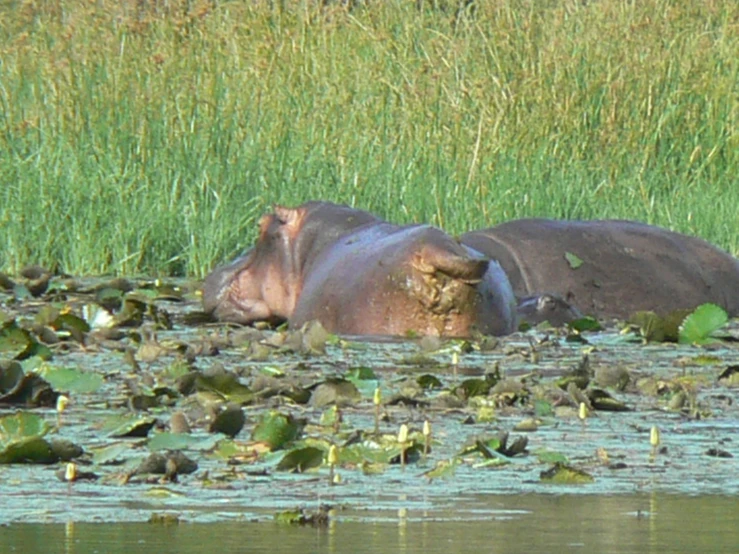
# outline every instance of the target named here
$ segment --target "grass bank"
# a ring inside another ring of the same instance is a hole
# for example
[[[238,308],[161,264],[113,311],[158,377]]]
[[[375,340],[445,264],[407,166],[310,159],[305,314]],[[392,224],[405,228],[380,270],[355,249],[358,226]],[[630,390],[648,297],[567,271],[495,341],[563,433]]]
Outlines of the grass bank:
[[[731,2],[652,0],[643,1],[515,0],[480,3],[474,13],[440,9],[407,0],[368,2],[351,10],[319,1],[68,1],[62,2],[5,2],[0,9],[0,267],[10,272],[29,262],[55,265],[75,274],[126,273],[201,275],[254,240],[257,217],[275,203],[296,204],[308,199],[328,199],[366,208],[397,222],[428,221],[455,233],[517,217],[540,216],[575,218],[621,217],[641,220],[701,236],[737,254],[739,243],[739,4]]]

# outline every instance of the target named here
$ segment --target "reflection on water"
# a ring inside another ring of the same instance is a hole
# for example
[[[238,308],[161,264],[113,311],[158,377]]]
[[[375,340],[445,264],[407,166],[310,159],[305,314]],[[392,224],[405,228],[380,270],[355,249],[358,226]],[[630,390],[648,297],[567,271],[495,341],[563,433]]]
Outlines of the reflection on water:
[[[730,496],[683,496],[656,494],[650,495],[592,496],[583,495],[565,496],[544,495],[482,496],[456,501],[453,508],[416,513],[412,510],[391,512],[358,512],[336,511],[327,529],[319,529],[281,526],[270,521],[251,522],[183,523],[169,526],[139,523],[11,524],[0,528],[0,552],[91,553],[169,552],[173,553],[283,551],[353,553],[417,552],[453,554],[459,552],[569,552],[573,551],[606,553],[653,552],[736,552],[739,544],[739,500]]]

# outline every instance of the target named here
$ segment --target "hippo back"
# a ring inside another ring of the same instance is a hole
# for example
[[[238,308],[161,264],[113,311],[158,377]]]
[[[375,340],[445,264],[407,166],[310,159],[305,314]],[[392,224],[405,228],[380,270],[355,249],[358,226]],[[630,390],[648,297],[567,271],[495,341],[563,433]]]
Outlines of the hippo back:
[[[465,247],[440,230],[425,225],[401,227],[387,223],[376,223],[345,235],[321,253],[306,276],[302,291],[290,322],[291,326],[297,327],[316,318],[330,331],[353,335],[403,335],[410,333],[450,336],[469,336],[474,329],[487,334],[505,334],[516,330],[515,300],[506,275],[497,263],[491,263],[480,254]]]
[[[662,313],[712,302],[720,305],[733,315],[739,314],[739,261],[727,253],[698,238],[637,222],[618,220],[580,221],[562,221],[542,219],[524,219],[504,223],[489,229],[467,233],[459,237],[462,242],[500,262],[507,273],[517,295],[524,296],[546,291],[561,295],[584,313],[602,317],[627,317],[637,310],[651,310]]]

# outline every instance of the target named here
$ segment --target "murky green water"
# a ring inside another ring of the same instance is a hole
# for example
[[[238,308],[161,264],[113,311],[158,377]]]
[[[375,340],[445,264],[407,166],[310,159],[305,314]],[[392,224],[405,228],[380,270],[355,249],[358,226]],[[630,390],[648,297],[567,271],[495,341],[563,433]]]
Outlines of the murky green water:
[[[94,524],[12,524],[0,528],[0,552],[91,553],[169,552],[182,554],[205,552],[272,552],[276,551],[356,553],[415,552],[433,553],[484,552],[507,553],[534,552],[655,553],[677,552],[734,553],[739,543],[739,500],[734,496],[682,496],[665,494],[600,496],[590,495],[524,495],[510,496],[469,496],[451,502],[447,507],[428,510],[419,509],[346,511],[337,510],[327,528],[283,526],[270,521],[255,522],[239,517],[217,523],[168,525],[138,523]]]

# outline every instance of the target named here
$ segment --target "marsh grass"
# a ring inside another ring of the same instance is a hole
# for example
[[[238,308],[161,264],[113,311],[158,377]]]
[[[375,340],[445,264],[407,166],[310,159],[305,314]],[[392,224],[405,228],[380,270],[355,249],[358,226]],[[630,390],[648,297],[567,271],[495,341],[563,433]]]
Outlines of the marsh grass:
[[[71,1],[59,2],[5,2],[0,8],[0,266],[10,272],[29,262],[58,266],[72,273],[202,274],[254,241],[257,218],[274,203],[295,204],[311,198],[345,202],[400,222],[430,222],[456,233],[516,217],[541,216],[576,218],[618,217],[641,220],[698,235],[739,254],[739,4],[724,1],[522,0],[479,2],[476,10],[445,9],[411,1],[357,2],[353,10],[331,1]]]

